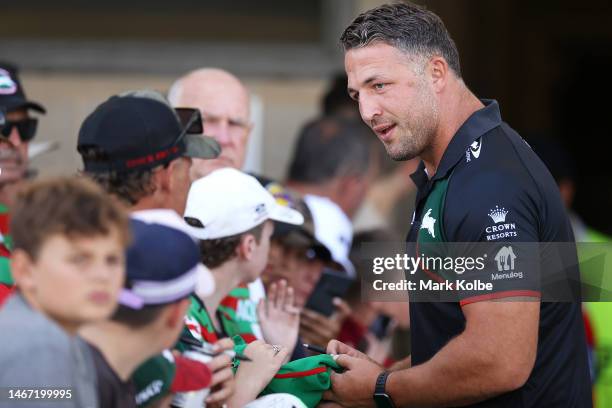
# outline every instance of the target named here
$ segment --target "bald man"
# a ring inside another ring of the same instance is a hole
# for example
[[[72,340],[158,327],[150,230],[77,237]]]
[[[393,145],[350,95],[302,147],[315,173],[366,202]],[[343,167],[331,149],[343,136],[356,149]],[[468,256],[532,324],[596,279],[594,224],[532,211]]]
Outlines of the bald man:
[[[194,159],[191,171],[191,179],[195,180],[204,176],[216,169],[224,167],[242,168],[245,160],[245,151],[252,125],[250,121],[250,100],[249,93],[240,80],[233,75],[221,69],[203,68],[191,72],[180,78],[171,86],[168,96],[170,103],[176,107],[196,107],[200,109],[204,120],[204,133],[215,138],[223,148],[221,154],[217,159],[211,160]]]
[[[250,100],[249,93],[239,79],[224,70],[212,68],[202,68],[188,73],[176,81],[169,90],[168,98],[173,107],[196,107],[200,109],[204,120],[204,133],[215,138],[223,148],[219,157],[213,160],[203,160],[193,159],[191,170],[191,177],[193,181],[205,176],[214,170],[224,167],[242,169],[245,159],[245,152],[252,125],[250,121]],[[291,339],[284,327],[270,320],[261,323],[255,310],[259,300],[265,297],[265,290],[260,278],[248,284],[243,284],[231,291],[222,303],[235,309],[234,317],[224,322],[224,328],[229,335],[240,334],[245,340],[264,339],[269,343],[282,345],[293,351],[296,339]]]

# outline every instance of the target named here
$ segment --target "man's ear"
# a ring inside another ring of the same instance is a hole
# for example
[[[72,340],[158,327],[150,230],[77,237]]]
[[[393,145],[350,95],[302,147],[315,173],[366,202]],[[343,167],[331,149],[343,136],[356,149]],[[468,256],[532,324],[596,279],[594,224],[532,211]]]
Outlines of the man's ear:
[[[35,280],[33,276],[33,266],[34,262],[24,250],[20,249],[17,249],[12,252],[10,261],[11,269],[11,273],[18,287],[24,291],[32,291],[35,287]]]
[[[175,328],[184,324],[184,318],[186,314],[191,302],[189,298],[185,298],[178,302],[172,304],[168,306],[168,311],[167,311],[165,320],[167,328]]]
[[[166,193],[171,191],[172,175],[173,170],[174,172],[174,167],[176,160],[174,160],[167,165],[157,169],[153,173],[152,182],[154,183],[155,193],[163,192]]]
[[[430,75],[435,92],[441,92],[445,87],[448,80],[448,76],[450,73],[449,67],[447,61],[443,57],[439,56],[434,56],[429,60],[428,67],[428,74]]]
[[[236,249],[238,259],[249,262],[252,258],[256,248],[256,242],[255,237],[251,234],[246,234],[241,235],[240,242]]]

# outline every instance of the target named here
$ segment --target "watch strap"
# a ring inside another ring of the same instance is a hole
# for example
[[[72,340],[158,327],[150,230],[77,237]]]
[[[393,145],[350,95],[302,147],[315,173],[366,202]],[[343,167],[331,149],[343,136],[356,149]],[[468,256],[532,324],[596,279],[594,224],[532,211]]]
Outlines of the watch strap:
[[[378,377],[377,377],[375,389],[375,394],[381,394],[385,393],[385,386],[387,378],[389,374],[389,372],[385,371],[381,373],[380,373]]]

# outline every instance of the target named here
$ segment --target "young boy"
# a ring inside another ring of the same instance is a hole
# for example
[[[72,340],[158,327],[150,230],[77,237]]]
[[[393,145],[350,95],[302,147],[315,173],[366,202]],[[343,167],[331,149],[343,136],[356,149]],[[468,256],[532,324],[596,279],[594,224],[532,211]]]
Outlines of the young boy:
[[[45,387],[57,389],[59,393],[55,397],[62,400],[65,407],[98,407],[95,389],[95,373],[90,353],[73,336],[82,325],[107,319],[116,308],[118,296],[124,280],[124,254],[129,235],[127,215],[117,203],[93,183],[81,178],[61,178],[36,183],[28,187],[21,193],[12,209],[11,229],[13,237],[12,272],[17,289],[0,310],[0,384],[15,391]],[[38,406],[37,394],[28,395],[28,401],[19,406]],[[43,396],[39,389],[38,398]]]
[[[185,219],[194,229],[194,233],[200,240],[202,261],[211,271],[215,279],[216,291],[204,299],[193,297],[186,321],[189,334],[199,341],[214,343],[217,339],[228,335],[227,323],[236,320],[232,314],[241,311],[221,302],[231,290],[240,284],[250,282],[258,278],[266,266],[274,220],[297,225],[303,222],[302,214],[292,209],[279,205],[271,194],[253,177],[231,168],[224,168],[213,172],[207,176],[194,182],[188,195]],[[256,397],[276,373],[288,353],[287,348],[255,340],[248,346],[245,354],[254,361],[241,364],[236,374],[236,392],[228,402],[230,406],[242,406]],[[293,293],[289,290],[287,298],[283,292],[283,299],[275,299],[285,311],[278,313],[278,320],[284,320],[287,343],[292,347],[296,342],[299,319],[297,312],[291,311]],[[261,304],[260,313],[264,312]]]
[[[110,320],[88,325],[80,333],[91,346],[98,379],[98,390],[101,407],[136,407],[136,389],[131,379],[132,374],[141,363],[175,344],[183,327],[184,316],[189,304],[189,297],[194,291],[204,268],[200,262],[198,248],[190,236],[180,230],[157,224],[148,224],[134,219],[131,223],[134,240],[127,252],[127,273],[126,286],[121,295],[119,308]]]

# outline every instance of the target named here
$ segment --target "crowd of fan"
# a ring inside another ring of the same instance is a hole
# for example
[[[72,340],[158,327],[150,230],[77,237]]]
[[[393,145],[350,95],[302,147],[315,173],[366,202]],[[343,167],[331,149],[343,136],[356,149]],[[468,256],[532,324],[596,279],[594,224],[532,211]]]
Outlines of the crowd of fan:
[[[242,172],[251,123],[249,92],[236,77],[219,69],[200,69],[186,74],[169,87],[168,95],[149,90],[131,91],[110,97],[86,117],[74,142],[83,162],[82,172],[71,177],[31,180],[27,145],[35,137],[37,120],[31,113],[46,114],[42,105],[27,100],[14,66],[0,63],[0,304],[0,385],[16,389],[55,389],[65,405],[77,407],[252,406],[316,406],[329,385],[329,372],[338,368],[332,356],[305,348],[304,343],[324,348],[334,338],[354,346],[385,366],[409,354],[408,303],[365,302],[360,298],[360,274],[364,273],[356,255],[361,241],[399,241],[390,230],[380,227],[353,234],[353,221],[360,211],[367,221],[385,219],[397,198],[410,187],[406,175],[412,163],[384,172],[374,139],[345,93],[346,79],[339,78],[325,97],[321,116],[302,127],[284,181]],[[334,298],[331,315],[313,307],[312,294],[323,275],[353,279],[344,297]],[[394,194],[380,194],[380,186]]]

